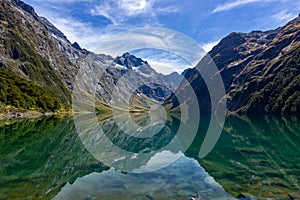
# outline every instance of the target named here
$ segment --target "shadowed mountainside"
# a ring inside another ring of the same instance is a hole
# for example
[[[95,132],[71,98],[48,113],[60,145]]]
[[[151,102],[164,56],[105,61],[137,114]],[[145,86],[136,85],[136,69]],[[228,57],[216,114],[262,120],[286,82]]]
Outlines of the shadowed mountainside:
[[[219,71],[210,78],[214,79],[219,73],[223,79],[226,92],[226,97],[222,97],[218,100],[226,99],[229,112],[246,113],[262,112],[269,113],[295,113],[300,111],[300,50],[300,16],[281,27],[275,30],[263,32],[261,31],[255,31],[248,33],[231,33],[220,41],[199,63],[196,67],[185,71],[184,75],[196,92],[200,105],[204,111],[210,112],[210,102],[208,90],[203,78],[206,74],[198,74],[199,70],[210,64],[212,58]],[[184,94],[186,86],[183,84],[178,94]],[[172,102],[173,107],[177,107],[176,101],[171,98],[168,103]]]

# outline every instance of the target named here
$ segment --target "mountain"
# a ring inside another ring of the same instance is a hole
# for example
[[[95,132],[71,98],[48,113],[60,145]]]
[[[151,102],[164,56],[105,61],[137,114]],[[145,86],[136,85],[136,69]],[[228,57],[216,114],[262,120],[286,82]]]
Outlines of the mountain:
[[[73,99],[75,103],[77,99],[79,100],[78,104],[85,100],[86,107],[93,104],[94,100],[92,96],[95,95],[95,98],[103,103],[116,106],[117,107],[127,107],[132,98],[136,95],[142,97],[146,101],[150,100],[162,102],[170,96],[177,86],[175,81],[170,81],[169,77],[156,72],[147,62],[128,53],[124,53],[124,54],[113,59],[111,56],[91,53],[79,62],[79,66],[80,70],[77,76],[76,89],[73,94]],[[82,91],[87,91],[86,95],[82,94]],[[177,74],[178,80],[182,77],[178,74]],[[87,81],[80,81],[82,80],[89,80]]]
[[[57,34],[59,33],[62,37],[61,32],[57,32],[56,35],[49,30],[42,19],[35,13],[33,8],[23,2],[16,0],[12,1],[2,0],[0,6],[1,13],[0,18],[0,30],[1,34],[0,39],[0,65],[1,77],[0,82],[1,86],[0,100],[1,107],[9,105],[16,107],[14,108],[34,109],[45,111],[55,111],[61,108],[68,108],[71,103],[71,93],[69,83],[74,78],[76,66],[74,64],[69,55],[62,53],[63,49],[59,45]],[[65,37],[65,43],[68,42]]]
[[[175,91],[189,102],[189,97],[186,88],[191,85],[197,95],[201,111],[208,113],[211,109],[209,90],[203,78],[205,75],[213,81],[217,74],[221,75],[224,81],[226,96],[217,96],[219,101],[226,99],[228,111],[236,113],[252,113],[256,112],[275,113],[289,113],[300,112],[299,71],[299,57],[300,51],[299,38],[300,16],[284,26],[272,31],[255,31],[248,33],[232,33],[227,36],[204,57],[195,68],[185,70],[183,74],[185,78],[181,83],[180,89],[176,90],[181,80],[180,74],[174,73],[166,76],[158,73],[145,61],[127,53],[114,58],[108,55],[95,54],[84,49],[76,42],[72,44],[59,30],[46,19],[37,15],[32,7],[19,0],[3,0],[0,5],[0,47],[0,75],[0,109],[2,113],[13,110],[12,108],[45,112],[71,108],[71,97],[76,86],[84,90],[88,96],[100,101],[101,105],[116,104],[114,95],[118,94],[117,101],[130,100],[132,95],[144,96],[144,100],[164,101],[174,108],[180,105],[173,92]],[[219,70],[215,75],[209,75],[198,72],[210,65],[211,58]],[[84,80],[92,80],[89,87]],[[85,95],[79,94],[80,98]]]
[[[223,79],[226,92],[226,97],[222,96],[219,100],[226,98],[228,111],[236,113],[256,113],[260,112],[269,113],[291,113],[300,112],[300,40],[300,18],[299,16],[282,27],[269,31],[253,31],[249,33],[231,33],[220,41],[199,63],[195,68],[186,70],[184,73],[185,77],[193,87],[198,97],[200,107],[207,112],[211,109],[210,99],[207,87],[202,76],[207,76],[207,74],[198,74],[199,70],[210,65],[209,61],[213,60],[219,72],[208,78],[214,79],[218,73]],[[179,105],[171,97],[167,102],[172,102],[174,108]],[[183,83],[180,90],[183,94],[186,86]]]
[[[80,80],[85,80],[87,75],[83,74],[88,70],[92,70],[94,77],[94,82],[97,89],[96,99],[106,103],[110,103],[112,92],[117,85],[118,79],[127,79],[125,85],[119,81],[119,92],[121,96],[125,98],[126,88],[130,88],[137,93],[142,93],[149,97],[158,101],[162,101],[169,96],[181,77],[177,73],[172,75],[174,78],[177,74],[177,80],[170,80],[170,76],[165,76],[154,71],[147,62],[128,53],[113,59],[110,55],[98,55],[81,48],[77,42],[72,43],[67,39],[65,35],[46,19],[37,15],[32,7],[19,0],[2,0],[0,7],[0,30],[1,34],[0,39],[0,69],[1,73],[0,80],[1,89],[0,96],[0,108],[2,112],[31,110],[36,110],[44,112],[54,112],[60,109],[71,109],[71,96],[75,85],[82,84],[77,81],[76,77],[80,70],[83,72]],[[84,91],[91,94],[88,88]]]
[[[124,66],[128,69],[134,71],[131,71],[132,75],[137,79],[141,79],[135,85],[132,81],[131,84],[138,86],[136,93],[141,93],[155,100],[159,101],[163,101],[171,95],[172,91],[174,91],[178,85],[179,81],[180,81],[181,77],[178,73],[174,72],[169,75],[165,75],[158,73],[153,69],[151,67],[148,62],[129,54],[130,53],[125,53],[121,56],[118,56],[114,61],[119,65]],[[126,77],[131,79],[128,76]]]

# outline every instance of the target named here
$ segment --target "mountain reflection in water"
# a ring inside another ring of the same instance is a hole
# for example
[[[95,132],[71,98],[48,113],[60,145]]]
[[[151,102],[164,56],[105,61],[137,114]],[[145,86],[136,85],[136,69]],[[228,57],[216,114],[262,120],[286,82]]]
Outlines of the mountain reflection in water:
[[[152,154],[147,151],[147,156],[141,158],[136,166],[130,164],[130,167],[150,172],[142,173],[122,172],[106,166],[92,156],[83,143],[82,136],[88,136],[89,134],[78,135],[72,118],[59,118],[53,117],[31,120],[23,120],[0,125],[0,199],[132,199],[184,199],[198,196],[202,199],[230,199],[228,192],[235,197],[240,193],[260,199],[268,198],[279,199],[286,198],[290,195],[295,198],[299,197],[300,163],[300,129],[299,116],[265,116],[258,118],[248,118],[228,117],[221,137],[212,152],[202,159],[198,159],[198,153],[204,137],[203,133],[207,128],[207,119],[201,118],[200,128],[193,143],[187,152],[162,150]],[[164,138],[166,144],[170,144],[170,139],[175,137],[171,130],[177,130],[178,126],[161,129],[170,131]],[[114,129],[115,123],[109,123],[110,118],[96,122],[99,124],[106,124],[105,128]],[[167,167],[154,171],[148,169],[164,167],[164,160],[177,160]],[[112,137],[111,133],[106,132],[112,141],[115,139],[116,145],[122,145],[121,137]],[[133,153],[139,152],[148,145],[144,144],[132,149]],[[158,149],[160,144],[153,144],[147,147]],[[92,128],[88,121],[82,121],[87,122],[86,133]],[[145,127],[148,124],[143,122]]]

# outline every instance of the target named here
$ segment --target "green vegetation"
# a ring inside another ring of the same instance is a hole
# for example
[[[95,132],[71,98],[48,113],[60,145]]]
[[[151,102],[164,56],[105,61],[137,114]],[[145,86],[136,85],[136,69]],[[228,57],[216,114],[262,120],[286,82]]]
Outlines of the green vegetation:
[[[54,112],[62,107],[61,101],[48,91],[43,88],[36,85],[32,82],[22,78],[18,77],[12,73],[5,69],[0,68],[0,102],[6,105],[11,105],[17,108],[32,109],[37,109],[41,108],[44,111],[50,111]]]
[[[260,110],[269,113],[295,113],[300,112],[300,67],[299,69],[300,61],[300,46],[298,48],[278,61],[272,64],[271,69],[265,76],[270,78],[263,79],[259,85],[260,89],[255,92],[251,97],[248,104],[243,108],[249,113]]]
[[[62,77],[59,76],[55,70],[51,65],[48,60],[44,58],[33,48],[34,44],[30,44],[29,40],[25,40],[19,35],[17,30],[13,30],[9,32],[9,40],[5,40],[4,45],[7,52],[5,53],[10,55],[11,58],[18,61],[18,64],[14,66],[11,64],[4,66],[12,71],[20,71],[32,80],[40,85],[57,97],[65,104],[69,103],[71,98],[70,91],[66,87],[63,81]]]
[[[63,78],[63,72],[59,72],[58,69],[62,69],[71,62],[63,55],[59,53],[56,43],[49,38],[45,28],[38,21],[32,22],[13,8],[8,1],[4,1],[0,6],[1,13],[0,18],[0,32],[1,30],[0,49],[0,97],[1,113],[5,112],[5,108],[10,107],[13,111],[22,112],[34,110],[45,112],[55,112],[62,108],[69,108],[71,103],[71,92],[68,87]]]

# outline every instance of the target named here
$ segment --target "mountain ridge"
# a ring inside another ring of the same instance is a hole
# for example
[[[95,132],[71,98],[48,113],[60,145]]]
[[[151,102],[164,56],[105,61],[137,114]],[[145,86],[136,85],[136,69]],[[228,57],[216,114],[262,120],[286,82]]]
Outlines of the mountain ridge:
[[[1,73],[6,73],[2,70],[9,70],[14,79],[20,78],[24,81],[19,82],[22,84],[16,87],[21,90],[13,91],[10,89],[2,91],[1,102],[1,111],[7,105],[11,105],[17,108],[25,108],[19,104],[31,98],[31,109],[35,109],[45,111],[56,111],[61,108],[66,108],[70,107],[71,101],[71,94],[68,83],[66,80],[69,75],[71,80],[74,76],[67,72],[77,68],[68,57],[61,53],[54,37],[53,38],[32,7],[19,0],[7,1],[9,0],[3,0],[0,6],[1,11],[0,20],[0,44],[2,47],[0,51],[0,67]],[[26,91],[27,84],[33,84],[45,91],[49,91],[49,99],[58,100],[58,105],[54,110],[47,107],[41,107],[38,102],[43,102],[42,97],[36,97]],[[2,84],[9,87],[7,80],[2,79]],[[18,95],[12,95],[15,91]]]
[[[102,101],[110,102],[113,89],[117,83],[117,79],[126,74],[129,78],[131,84],[135,85],[148,83],[148,87],[140,87],[137,93],[145,93],[151,98],[171,104],[173,108],[179,106],[171,94],[173,89],[179,84],[179,75],[175,74],[164,76],[154,71],[146,61],[126,53],[115,58],[104,55],[98,55],[81,48],[77,42],[71,43],[66,36],[45,18],[38,16],[32,7],[19,0],[3,0],[0,6],[3,11],[0,16],[0,45],[5,48],[0,49],[0,70],[8,70],[18,78],[22,78],[21,83],[25,85],[34,84],[43,90],[49,91],[49,98],[59,106],[55,108],[71,108],[71,95],[75,85],[77,73],[83,67],[103,75],[94,83],[98,89],[96,96]],[[300,16],[281,27],[268,31],[253,31],[249,33],[238,33],[234,32],[225,37],[209,52],[209,56],[213,59],[224,81],[227,104],[229,112],[238,113],[247,113],[259,111],[267,113],[291,113],[300,112],[299,85],[299,60]],[[198,98],[202,111],[210,112],[210,100],[208,92],[202,77],[196,72],[201,66],[207,65],[207,54],[195,68],[185,70],[183,74],[187,81],[191,84],[199,98]],[[1,106],[8,105],[18,106],[18,103],[14,103],[13,95],[9,94],[9,90],[4,90],[1,97]],[[19,101],[26,102],[31,95],[22,89]],[[120,90],[126,89],[123,84],[118,92],[123,99],[127,94]],[[38,102],[38,98],[31,104],[33,108],[40,109]],[[186,88],[182,83],[179,93]],[[6,85],[8,81],[3,79],[2,85]],[[41,110],[47,111],[47,106]],[[104,78],[103,73],[109,76]],[[167,86],[171,91],[162,86]]]
[[[118,63],[125,67],[125,68],[120,70],[118,64],[114,64],[121,56],[114,58],[104,55],[98,55],[81,48],[77,42],[71,43],[64,34],[45,18],[38,16],[35,12],[33,7],[19,0],[4,0],[1,4],[0,27],[0,45],[5,47],[0,52],[0,69],[2,74],[10,73],[1,79],[1,85],[5,86],[11,84],[7,78],[13,76],[12,80],[22,79],[20,86],[13,86],[15,91],[5,87],[1,90],[0,108],[1,112],[7,112],[14,110],[34,109],[40,111],[56,111],[61,108],[71,109],[71,95],[76,83],[76,76],[80,69],[85,68],[89,68],[100,75],[104,72],[110,74],[105,81],[102,77],[103,92],[96,95],[100,101],[108,102],[111,98],[109,96],[113,87],[112,82],[126,73],[126,67],[131,71],[132,75],[139,78],[131,77],[131,84],[145,83],[149,82],[161,82],[168,85],[163,75],[157,73],[150,67],[148,63],[132,55],[124,53],[132,60],[140,61],[140,63],[131,63],[132,67],[124,63]],[[33,92],[26,89],[28,85],[36,85],[37,90],[45,91],[49,91],[48,96],[57,106],[41,106],[42,96],[38,97],[32,96]],[[165,98],[167,90],[159,90],[164,91],[158,99]],[[159,93],[147,93],[152,97]],[[12,95],[16,93],[19,99],[15,99],[16,95]],[[16,109],[12,109],[8,106],[16,107]],[[150,86],[158,88],[161,86]],[[145,77],[150,76],[150,72],[152,77]],[[31,101],[27,106],[29,100]],[[8,70],[8,72],[3,71]]]
[[[266,31],[253,31],[249,33],[239,33],[233,32],[224,38],[200,61],[196,67],[185,71],[184,75],[194,89],[198,97],[199,104],[203,111],[207,112],[211,112],[209,93],[203,78],[198,72],[200,68],[210,64],[206,62],[213,60],[224,82],[226,96],[218,100],[226,99],[227,105],[228,113],[232,113],[247,114],[260,112],[265,113],[296,113],[300,112],[299,80],[299,70],[300,60],[298,59],[300,43],[300,16],[289,22],[285,25],[274,30]],[[171,98],[166,102],[171,104],[175,107],[180,106]],[[184,91],[184,86],[179,91]],[[200,98],[199,94],[204,94]],[[216,78],[214,76],[208,78]]]

